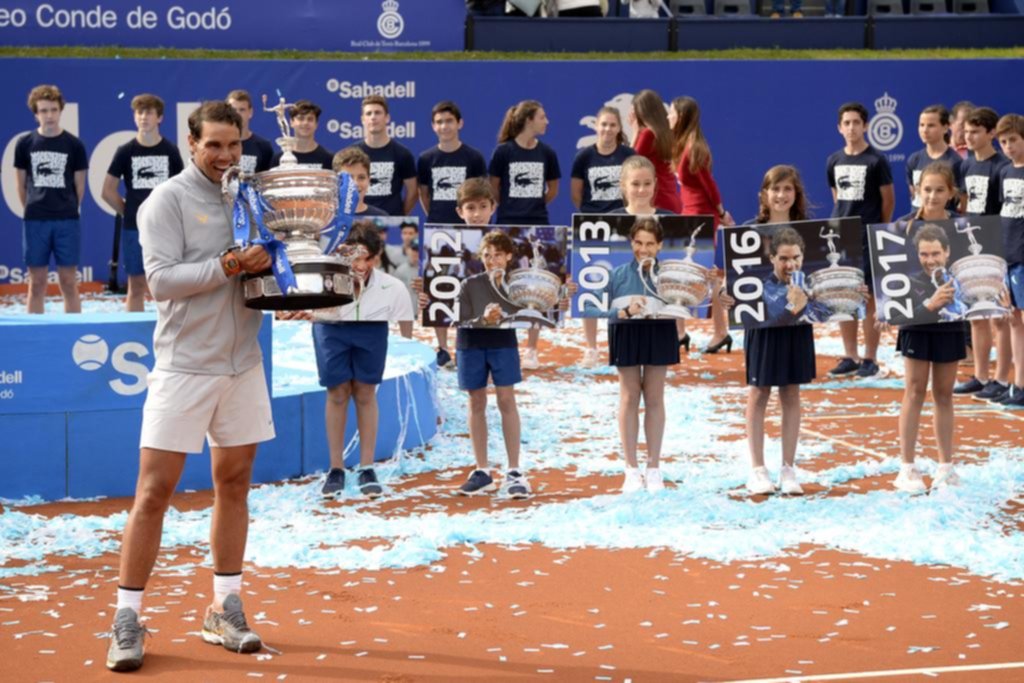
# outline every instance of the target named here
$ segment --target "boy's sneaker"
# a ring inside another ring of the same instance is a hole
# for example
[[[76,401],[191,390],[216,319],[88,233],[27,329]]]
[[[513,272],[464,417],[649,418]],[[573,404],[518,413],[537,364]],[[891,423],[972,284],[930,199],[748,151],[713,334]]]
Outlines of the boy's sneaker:
[[[902,464],[898,475],[894,481],[894,487],[898,490],[905,493],[914,494],[924,493],[927,489],[921,474],[913,464]]]
[[[767,468],[762,466],[753,468],[746,483],[746,487],[749,493],[755,495],[765,495],[776,492],[776,488],[772,481],[768,472]]]
[[[599,355],[597,349],[587,348],[580,363],[580,367],[589,369],[597,367],[599,363]]]
[[[659,468],[652,468],[648,467],[644,472],[645,488],[650,492],[657,492],[665,489],[662,473]]]
[[[111,634],[106,663],[108,669],[121,672],[137,670],[142,666],[144,653],[144,637],[148,632],[146,628],[139,623],[137,613],[130,607],[124,607],[116,611]]]
[[[1003,408],[1012,409],[1024,409],[1024,390],[1011,385],[1012,391],[1008,392],[1007,395],[1000,403]]]
[[[861,364],[851,358],[843,357],[837,364],[828,374],[832,377],[836,377],[847,376],[856,373],[860,367]]]
[[[644,480],[639,468],[626,467],[623,483],[620,491],[624,494],[632,493],[643,490],[644,486]]]
[[[209,608],[204,621],[201,636],[206,643],[221,645],[226,649],[234,652],[245,653],[254,652],[262,648],[262,642],[259,636],[248,627],[239,596],[231,593],[223,602],[223,612],[216,612]]]
[[[856,376],[863,379],[875,377],[880,374],[880,368],[874,359],[870,359],[864,358],[860,364],[860,366],[856,372]]]
[[[476,469],[470,475],[466,482],[459,487],[455,492],[457,495],[468,496],[481,495],[496,490],[497,486],[489,473],[484,470]]]
[[[522,368],[532,370],[538,369],[540,367],[538,353],[537,349],[527,348],[523,356],[521,364]]]
[[[519,470],[509,470],[505,476],[503,484],[503,491],[504,495],[512,499],[520,500],[529,498],[531,490],[527,478]]]
[[[995,403],[999,405],[1006,402],[1021,392],[1014,384],[1008,384],[1003,390],[988,399],[988,403]]]
[[[368,467],[359,470],[358,475],[358,483],[361,494],[371,499],[375,499],[382,495],[383,490],[372,467]]]
[[[986,387],[986,383],[980,381],[975,376],[971,376],[968,380],[955,385],[953,392],[956,395],[961,395],[974,394],[980,392]]]
[[[935,490],[949,486],[958,486],[960,483],[960,478],[954,469],[952,464],[948,463],[938,465],[933,481],[932,479],[931,489]]]
[[[333,498],[343,493],[345,486],[345,473],[343,469],[339,468],[331,468],[327,474],[321,490],[322,496],[326,498]]]
[[[972,396],[972,399],[980,401],[990,401],[1006,392],[1007,386],[993,379],[987,382],[982,390]]]
[[[436,355],[436,363],[439,369],[443,369],[451,367],[453,364],[451,355],[448,350],[439,348]]]
[[[798,482],[795,467],[783,465],[780,472],[779,488],[784,495],[803,495],[803,490]]]

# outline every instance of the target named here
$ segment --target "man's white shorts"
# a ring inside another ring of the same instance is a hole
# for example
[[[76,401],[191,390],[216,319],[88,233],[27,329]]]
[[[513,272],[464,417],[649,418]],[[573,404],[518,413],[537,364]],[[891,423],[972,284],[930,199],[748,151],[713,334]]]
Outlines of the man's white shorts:
[[[231,447],[267,441],[275,437],[270,401],[262,365],[259,364],[237,376],[191,374],[155,369],[148,375],[148,394],[144,405],[140,447],[187,453],[202,452],[204,438],[208,438],[211,447]]]

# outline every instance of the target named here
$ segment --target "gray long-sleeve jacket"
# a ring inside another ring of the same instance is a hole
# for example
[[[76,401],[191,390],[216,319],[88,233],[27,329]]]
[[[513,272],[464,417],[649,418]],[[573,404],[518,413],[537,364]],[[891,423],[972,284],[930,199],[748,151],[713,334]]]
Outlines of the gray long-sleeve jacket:
[[[262,361],[257,336],[262,319],[260,312],[245,307],[240,277],[227,278],[217,257],[234,242],[230,206],[223,201],[219,185],[210,180],[191,162],[183,172],[158,186],[140,208],[138,223],[148,286],[158,305],[158,318],[154,335],[155,367],[163,370],[206,375],[238,375]]]

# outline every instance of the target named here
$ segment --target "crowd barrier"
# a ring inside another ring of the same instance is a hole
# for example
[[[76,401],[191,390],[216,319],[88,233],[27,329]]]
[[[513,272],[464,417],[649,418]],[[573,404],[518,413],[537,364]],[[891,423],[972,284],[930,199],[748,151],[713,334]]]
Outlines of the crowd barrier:
[[[138,473],[139,443],[147,374],[153,365],[152,344],[155,313],[89,313],[77,315],[0,316],[3,356],[0,360],[0,498],[35,496],[47,499],[132,495]],[[316,385],[315,375],[273,365],[270,359],[287,351],[274,345],[271,318],[266,316],[259,338],[269,385],[282,384],[271,392],[276,438],[259,446],[253,474],[254,483],[271,482],[324,470],[329,462],[324,425],[325,391]],[[392,339],[389,345],[389,369],[379,389],[380,421],[375,458],[379,461],[426,443],[436,432],[437,413],[434,396],[435,353],[419,342]],[[209,450],[205,445],[201,457],[189,456],[178,490],[198,490],[211,488]],[[352,444],[345,463],[353,467],[358,461],[354,409],[351,405],[345,439]],[[311,347],[306,362],[312,363]]]

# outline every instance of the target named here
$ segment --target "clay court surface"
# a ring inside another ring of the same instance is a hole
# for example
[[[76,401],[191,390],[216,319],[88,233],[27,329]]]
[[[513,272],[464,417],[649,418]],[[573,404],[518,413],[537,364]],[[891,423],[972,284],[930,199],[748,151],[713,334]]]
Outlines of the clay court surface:
[[[527,371],[520,392],[525,462],[535,494],[529,501],[452,497],[471,465],[463,396],[451,371],[438,375],[438,398],[446,419],[442,432],[429,446],[380,468],[390,494],[371,504],[354,497],[323,503],[315,478],[253,488],[244,600],[249,622],[268,646],[254,656],[239,655],[203,643],[197,635],[212,589],[206,537],[211,497],[206,491],[176,495],[165,530],[165,546],[146,594],[144,612],[150,632],[144,669],[131,675],[149,680],[426,681],[600,681],[875,680],[1024,681],[1024,448],[1024,416],[958,397],[956,439],[963,487],[913,498],[894,492],[901,365],[892,355],[893,336],[884,337],[882,360],[894,374],[868,383],[825,378],[841,347],[828,330],[818,329],[818,383],[803,389],[804,429],[798,455],[806,496],[749,498],[742,489],[747,474],[742,353],[701,355],[710,332],[704,323],[693,326],[696,349],[670,372],[663,494],[620,496],[615,375],[608,369],[576,370],[583,337],[578,325],[542,336],[540,371]],[[3,507],[0,516],[0,679],[7,681],[81,681],[113,678],[103,667],[117,579],[117,548],[130,498]],[[766,449],[770,471],[779,467],[777,405],[773,397]],[[503,459],[497,411],[490,415],[492,463]],[[932,462],[931,413],[926,407],[920,453]]]

